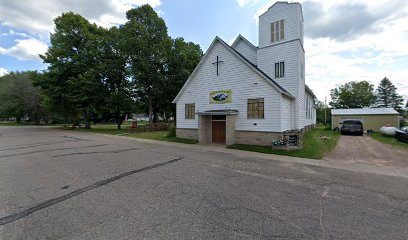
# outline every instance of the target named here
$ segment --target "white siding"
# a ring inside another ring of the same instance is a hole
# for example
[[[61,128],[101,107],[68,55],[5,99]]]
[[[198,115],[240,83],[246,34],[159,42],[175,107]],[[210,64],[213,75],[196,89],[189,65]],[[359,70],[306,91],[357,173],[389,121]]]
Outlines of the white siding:
[[[277,2],[265,13],[260,16],[259,23],[259,47],[257,57],[257,64],[260,69],[270,76],[280,85],[288,91],[295,97],[294,110],[294,123],[293,128],[302,129],[305,125],[305,77],[301,73],[301,65],[305,63],[303,49],[301,43],[303,39],[301,28],[303,21],[301,9],[301,5],[297,3]],[[284,19],[285,35],[284,40],[272,43],[271,40],[271,23]],[[285,77],[275,78],[275,72],[274,63],[283,61],[285,64]]]
[[[257,64],[257,51],[254,47],[249,45],[248,43],[241,39],[233,46],[235,50],[236,50],[246,58],[252,63],[255,65]]]
[[[305,91],[305,119],[304,126],[313,125],[311,124],[316,124],[316,110],[314,107],[314,99],[312,95],[310,93],[306,92]],[[306,114],[306,111],[307,112],[309,113]],[[309,106],[307,105],[310,104]]]
[[[186,103],[195,103],[196,111],[233,109],[239,111],[236,122],[236,130],[261,131],[280,132],[281,128],[280,122],[281,104],[281,94],[268,82],[258,74],[247,64],[240,59],[223,45],[220,42],[216,41],[211,49],[206,53],[205,58],[197,71],[191,78],[189,83],[185,88],[177,102],[177,128],[198,128],[198,116],[193,120],[184,120],[184,107]],[[252,98],[264,98],[264,119],[247,119],[247,99]],[[223,90],[232,89],[232,103],[226,104],[209,104],[209,93],[212,91]],[[215,61],[218,54],[219,60],[224,61],[219,67],[219,76],[216,75],[216,66],[211,63]]]
[[[304,96],[305,88],[304,77],[300,78],[300,64],[303,60],[304,53],[303,55],[299,41],[295,41],[260,49],[258,51],[258,67],[263,71],[270,76],[280,85],[289,92],[296,98],[295,105],[295,109],[296,115],[294,116],[295,120],[295,124],[294,128],[302,128],[304,125]],[[285,63],[285,72],[284,77],[275,78],[275,70],[274,66],[275,62],[283,62]]]
[[[289,99],[285,97],[282,97],[281,106],[281,131],[292,130],[293,128],[293,110],[292,106],[293,100]]]
[[[259,21],[259,49],[270,45],[292,40],[295,39],[302,39],[301,35],[301,31],[299,21],[303,22],[300,4],[296,3],[291,3],[277,2],[266,12],[260,16]],[[271,40],[271,23],[284,19],[284,40],[272,43]]]

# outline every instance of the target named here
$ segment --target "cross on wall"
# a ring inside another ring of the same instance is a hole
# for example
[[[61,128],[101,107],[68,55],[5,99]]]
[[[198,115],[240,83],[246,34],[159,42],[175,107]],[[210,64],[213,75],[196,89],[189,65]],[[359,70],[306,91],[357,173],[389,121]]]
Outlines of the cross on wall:
[[[217,54],[216,62],[211,63],[214,64],[212,65],[216,64],[216,73],[218,77],[219,74],[219,64],[224,62],[225,61],[221,61],[220,62],[219,57]]]

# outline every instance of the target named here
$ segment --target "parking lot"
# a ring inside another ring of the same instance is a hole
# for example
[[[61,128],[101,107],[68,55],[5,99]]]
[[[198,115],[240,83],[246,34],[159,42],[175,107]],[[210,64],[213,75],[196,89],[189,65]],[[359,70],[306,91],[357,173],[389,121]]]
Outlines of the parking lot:
[[[24,128],[0,128],[0,239],[192,239],[405,239],[408,234],[408,178],[344,170],[288,161],[279,156],[258,154],[226,149],[218,152],[219,148],[137,140],[129,138],[50,129]]]

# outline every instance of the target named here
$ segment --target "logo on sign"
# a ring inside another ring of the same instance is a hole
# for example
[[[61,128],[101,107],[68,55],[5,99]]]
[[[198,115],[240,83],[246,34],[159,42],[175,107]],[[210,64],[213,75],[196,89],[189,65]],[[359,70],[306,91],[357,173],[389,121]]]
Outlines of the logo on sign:
[[[214,91],[210,93],[210,104],[218,104],[231,103],[232,101],[232,91],[230,90],[221,90],[219,91]]]

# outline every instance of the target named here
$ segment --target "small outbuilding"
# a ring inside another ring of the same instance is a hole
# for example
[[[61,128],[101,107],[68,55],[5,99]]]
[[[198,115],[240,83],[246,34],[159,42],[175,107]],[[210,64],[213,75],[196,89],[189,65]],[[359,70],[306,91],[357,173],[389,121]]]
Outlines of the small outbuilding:
[[[399,113],[392,108],[359,108],[355,109],[331,109],[332,119],[332,129],[340,128],[343,121],[348,120],[360,120],[363,124],[365,130],[371,130],[378,131],[383,126],[388,125],[393,126],[399,128]]]

